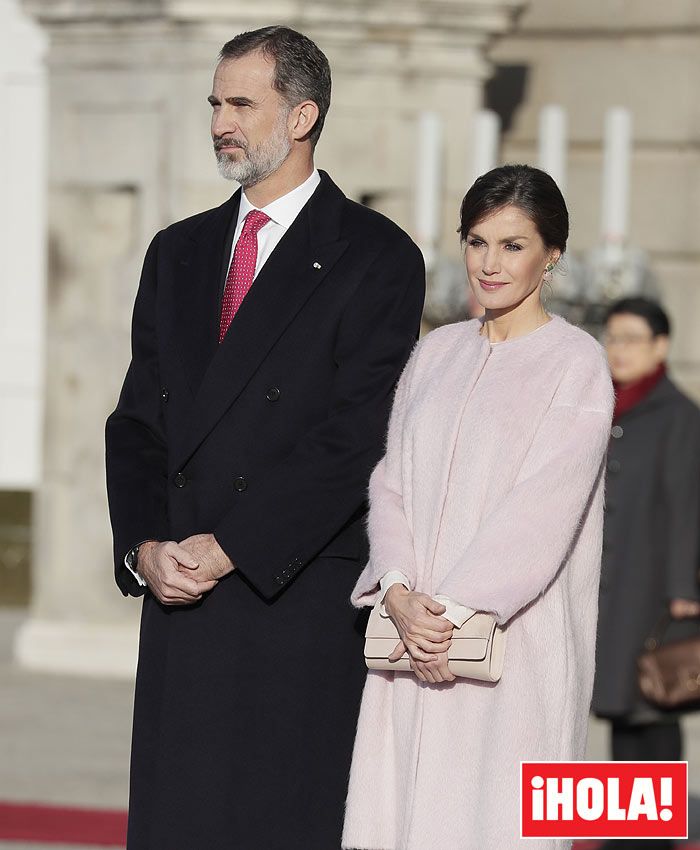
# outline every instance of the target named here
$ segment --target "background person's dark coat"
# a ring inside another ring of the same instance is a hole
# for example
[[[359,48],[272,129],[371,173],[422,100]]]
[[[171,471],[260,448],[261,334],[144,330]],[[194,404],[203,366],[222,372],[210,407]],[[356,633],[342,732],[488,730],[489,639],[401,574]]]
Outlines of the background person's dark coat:
[[[335,850],[339,847],[349,764],[365,671],[363,659],[363,620],[350,605],[349,595],[366,560],[365,502],[370,471],[383,453],[386,426],[395,384],[417,336],[424,293],[424,269],[421,254],[404,232],[380,215],[349,201],[323,172],[321,184],[262,268],[220,347],[218,343],[218,303],[239,203],[239,193],[220,207],[174,225],[158,234],[148,250],[134,312],[131,363],[117,407],[107,422],[107,467],[117,583],[125,594],[140,590],[122,563],[127,549],[145,538],[180,540],[194,533],[212,532],[238,568],[195,607],[163,607],[147,592],[144,599],[134,721],[128,850]]]
[[[592,707],[595,713],[611,717],[632,716],[653,718],[653,713],[637,689],[636,660],[670,598],[699,599],[697,577],[700,556],[700,410],[664,376],[645,399],[619,418],[613,426],[607,465],[606,506],[600,596],[596,674]],[[670,638],[699,630],[695,621],[671,627]]]

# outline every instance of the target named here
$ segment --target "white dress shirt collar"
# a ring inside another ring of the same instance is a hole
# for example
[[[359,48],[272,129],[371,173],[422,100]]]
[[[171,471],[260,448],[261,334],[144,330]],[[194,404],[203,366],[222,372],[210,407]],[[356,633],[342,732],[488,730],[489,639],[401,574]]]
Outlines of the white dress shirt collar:
[[[314,169],[311,174],[304,182],[288,193],[275,200],[262,208],[256,207],[249,201],[244,190],[241,194],[238,220],[240,223],[251,210],[259,209],[267,215],[277,224],[287,229],[293,222],[301,210],[311,197],[320,182],[320,176],[318,170]]]

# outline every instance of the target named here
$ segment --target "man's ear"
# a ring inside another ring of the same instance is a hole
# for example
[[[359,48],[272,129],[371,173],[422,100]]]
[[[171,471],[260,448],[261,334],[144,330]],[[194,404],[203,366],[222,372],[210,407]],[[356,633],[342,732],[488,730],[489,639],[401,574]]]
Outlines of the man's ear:
[[[654,338],[654,346],[655,356],[659,364],[667,360],[670,347],[670,338],[666,335],[660,335]]]
[[[306,139],[310,134],[316,125],[319,117],[319,110],[317,105],[314,101],[308,100],[297,105],[292,112],[293,120],[291,128],[291,132],[294,139],[298,141]]]

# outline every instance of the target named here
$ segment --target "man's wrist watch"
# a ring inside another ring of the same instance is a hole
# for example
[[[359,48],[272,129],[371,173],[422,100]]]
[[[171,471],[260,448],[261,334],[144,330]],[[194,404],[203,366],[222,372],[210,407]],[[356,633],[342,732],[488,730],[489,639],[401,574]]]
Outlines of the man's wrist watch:
[[[128,551],[125,557],[125,560],[128,567],[134,571],[137,571],[138,554],[141,544],[138,544]]]
[[[143,577],[139,574],[137,569],[139,548],[147,541],[142,541],[127,552],[124,558],[124,564],[136,580],[140,586],[144,587],[148,584]]]

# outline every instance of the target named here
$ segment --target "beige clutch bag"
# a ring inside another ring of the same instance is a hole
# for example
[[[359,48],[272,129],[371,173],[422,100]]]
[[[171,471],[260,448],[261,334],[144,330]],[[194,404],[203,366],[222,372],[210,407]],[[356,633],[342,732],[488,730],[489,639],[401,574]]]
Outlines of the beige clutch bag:
[[[460,627],[453,630],[452,642],[448,652],[448,667],[455,676],[490,682],[498,682],[502,672],[506,634],[492,615],[482,612],[476,612]],[[371,612],[365,635],[365,661],[369,669],[410,672],[409,656],[406,652],[396,663],[387,660],[400,638],[392,620],[380,613],[380,603],[376,603]]]

